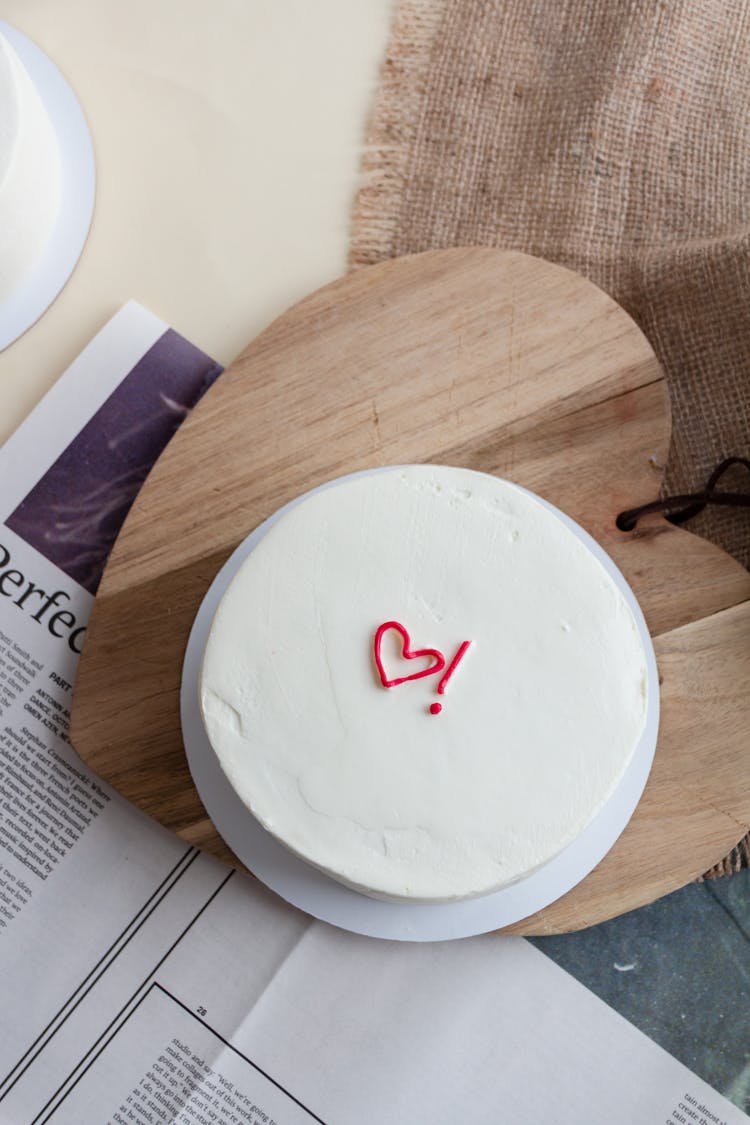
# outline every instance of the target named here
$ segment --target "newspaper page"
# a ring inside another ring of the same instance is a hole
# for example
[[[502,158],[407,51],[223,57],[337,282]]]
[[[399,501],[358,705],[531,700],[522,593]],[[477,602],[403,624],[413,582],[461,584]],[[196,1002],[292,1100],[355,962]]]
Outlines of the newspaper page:
[[[358,937],[309,919],[254,882],[189,847],[128,804],[89,771],[66,742],[71,688],[95,591],[111,544],[143,478],[181,420],[219,373],[217,365],[144,310],[130,303],[101,332],[0,452],[0,962],[3,1008],[0,1024],[0,1123],[87,1122],[266,1125],[485,1122],[689,1122],[724,1125],[747,1118],[523,939],[492,936],[442,944],[406,945]]]

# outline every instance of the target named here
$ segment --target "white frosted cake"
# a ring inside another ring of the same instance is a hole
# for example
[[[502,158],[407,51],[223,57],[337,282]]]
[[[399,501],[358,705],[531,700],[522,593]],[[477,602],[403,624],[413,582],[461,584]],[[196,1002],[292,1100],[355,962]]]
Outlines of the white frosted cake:
[[[253,815],[286,847],[332,877],[370,896],[417,902],[451,901],[486,894],[529,875],[576,839],[616,789],[644,730],[647,686],[645,654],[632,612],[605,568],[564,522],[532,495],[496,477],[450,467],[405,466],[341,481],[304,499],[279,518],[241,566],[223,597],[211,626],[201,672],[201,707],[209,740],[231,785]]]
[[[51,121],[28,72],[7,38],[0,33],[0,302],[14,294],[27,278],[49,241],[58,217],[61,201],[61,175],[59,147]]]

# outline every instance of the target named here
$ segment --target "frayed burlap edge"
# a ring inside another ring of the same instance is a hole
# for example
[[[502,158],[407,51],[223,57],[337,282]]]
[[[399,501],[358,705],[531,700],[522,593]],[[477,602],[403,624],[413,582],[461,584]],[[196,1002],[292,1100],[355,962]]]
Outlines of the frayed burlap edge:
[[[421,119],[433,45],[444,19],[448,0],[402,0],[398,5],[381,74],[381,83],[363,150],[359,185],[353,209],[349,264],[351,270],[379,262],[393,255],[408,177],[410,153],[409,143],[417,135]],[[726,857],[702,875],[698,881],[726,876],[750,866],[750,833],[747,833]]]
[[[744,868],[750,867],[750,834],[747,834],[721,862],[717,864],[704,874],[698,881],[709,879],[714,879],[737,872]]]
[[[350,269],[372,264],[392,255],[408,176],[409,144],[418,131],[432,48],[444,16],[448,0],[404,0],[398,5],[381,74],[380,86],[362,157],[359,186],[354,207],[349,262]]]

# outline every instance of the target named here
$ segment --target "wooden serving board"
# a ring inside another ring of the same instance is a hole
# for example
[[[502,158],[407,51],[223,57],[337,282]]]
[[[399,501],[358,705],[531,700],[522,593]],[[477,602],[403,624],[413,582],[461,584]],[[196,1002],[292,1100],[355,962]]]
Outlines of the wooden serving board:
[[[616,513],[657,496],[671,434],[664,378],[646,338],[621,308],[594,285],[569,270],[520,254],[478,248],[428,252],[357,272],[311,295],[270,326],[223,375],[179,430],[141,491],[116,544],[97,597],[75,689],[71,739],[83,758],[118,790],[186,840],[241,866],[213,829],[193,785],[183,752],[178,709],[182,659],[193,618],[214,576],[238,543],[280,505],[325,480],[371,466],[429,461],[464,466],[506,477],[540,493],[583,525],[614,558],[637,594],[655,642],[662,686],[662,723],[653,771],[640,805],[617,845],[585,881],[553,905],[512,928],[519,933],[550,933],[585,927],[650,901],[698,876],[731,849],[750,824],[750,574],[717,547],[656,517],[635,534],[616,531]]]

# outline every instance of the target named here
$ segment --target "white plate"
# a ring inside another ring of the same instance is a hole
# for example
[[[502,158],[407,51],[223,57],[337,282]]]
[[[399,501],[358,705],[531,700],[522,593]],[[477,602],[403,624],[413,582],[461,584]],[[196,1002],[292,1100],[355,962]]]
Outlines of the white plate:
[[[657,667],[649,633],[634,594],[608,555],[585,531],[551,504],[541,501],[563,521],[605,567],[632,609],[645,651],[648,680],[647,718],[642,738],[618,788],[583,833],[560,854],[521,882],[480,898],[449,904],[403,904],[371,899],[336,882],[293,855],[262,828],[229,785],[205,733],[199,706],[199,673],[209,629],[219,601],[243,561],[280,516],[305,496],[286,505],[252,532],[234,552],[214,580],[201,605],[192,628],[184,659],[181,694],[182,731],[190,770],[201,799],[216,828],[235,853],[260,880],[287,901],[314,916],[345,929],[374,937],[413,941],[439,941],[479,934],[512,924],[552,903],[581,881],[604,858],[626,826],[646,785],[655,750],[659,718],[659,691]],[[338,482],[332,481],[320,487],[324,489]]]
[[[73,91],[52,61],[29,39],[4,21],[0,21],[0,31],[15,50],[31,76],[55,129],[61,153],[62,193],[60,213],[46,248],[18,291],[0,303],[0,350],[4,349],[27,330],[44,312],[62,289],[73,271],[83,249],[93,216],[95,196],[95,165],[92,141],[84,115]]]

